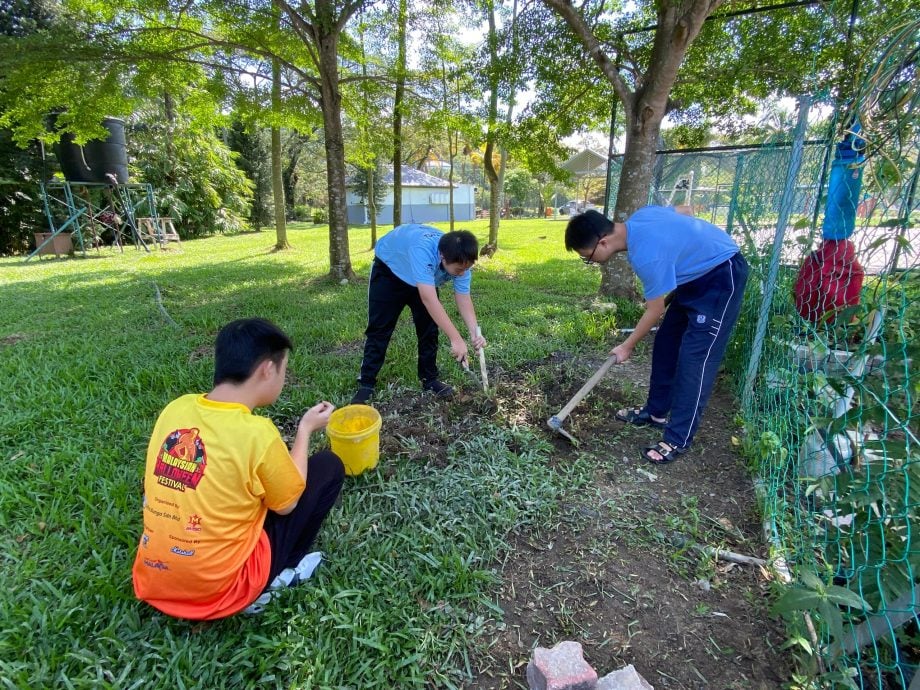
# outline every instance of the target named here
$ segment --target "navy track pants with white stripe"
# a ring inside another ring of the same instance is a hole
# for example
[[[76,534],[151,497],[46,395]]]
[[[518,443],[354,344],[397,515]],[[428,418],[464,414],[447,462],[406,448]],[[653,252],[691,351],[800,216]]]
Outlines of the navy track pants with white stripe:
[[[647,409],[655,417],[671,416],[664,433],[664,442],[682,449],[690,445],[698,428],[712,389],[733,328],[739,315],[749,266],[739,253],[695,280],[677,287],[655,339]]]

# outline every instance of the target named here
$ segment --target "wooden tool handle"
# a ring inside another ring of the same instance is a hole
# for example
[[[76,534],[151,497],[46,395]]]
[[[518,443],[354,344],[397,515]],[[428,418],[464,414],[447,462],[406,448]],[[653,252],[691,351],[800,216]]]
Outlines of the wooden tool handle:
[[[582,387],[564,407],[557,413],[556,417],[560,422],[566,418],[571,412],[581,401],[605,375],[613,364],[617,363],[618,359],[616,355],[610,355],[595,373]]]
[[[484,348],[479,347],[478,351],[480,366],[482,385],[485,391],[488,387],[488,377],[485,359]],[[477,326],[476,331],[477,338],[482,336],[481,327]]]

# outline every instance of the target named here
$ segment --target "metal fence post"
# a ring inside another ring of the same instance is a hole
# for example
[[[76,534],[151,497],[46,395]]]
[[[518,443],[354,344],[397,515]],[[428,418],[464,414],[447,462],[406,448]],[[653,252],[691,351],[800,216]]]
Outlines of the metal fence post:
[[[801,165],[808,117],[811,100],[809,96],[802,96],[799,101],[799,111],[791,155],[781,199],[768,275],[764,284],[763,293],[751,354],[746,375],[742,397],[742,409],[749,410],[754,384],[758,373],[766,330],[773,299],[785,232],[793,208],[796,183]]]

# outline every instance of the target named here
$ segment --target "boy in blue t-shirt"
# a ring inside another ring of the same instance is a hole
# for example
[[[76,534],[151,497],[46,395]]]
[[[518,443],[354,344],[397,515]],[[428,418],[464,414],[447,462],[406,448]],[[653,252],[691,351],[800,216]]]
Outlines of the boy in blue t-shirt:
[[[477,319],[470,294],[471,268],[478,256],[478,243],[474,235],[467,231],[442,232],[433,227],[419,224],[404,224],[395,228],[378,241],[370,277],[368,295],[368,324],[358,389],[351,401],[353,405],[366,403],[373,394],[379,372],[383,364],[389,342],[400,315],[407,305],[411,310],[418,341],[418,374],[424,389],[446,399],[453,394],[452,388],[439,380],[436,359],[439,327],[450,340],[452,357],[464,363],[469,355],[467,345],[440,302],[438,288],[452,280],[457,308],[471,335],[471,341],[475,349],[483,348],[487,342],[477,332]]]
[[[645,449],[642,457],[656,464],[669,463],[688,450],[698,427],[740,308],[749,268],[734,241],[720,228],[690,215],[688,207],[647,206],[636,211],[625,223],[614,223],[593,209],[572,218],[566,227],[565,249],[576,251],[586,263],[604,263],[617,253],[627,251],[627,259],[643,285],[646,308],[635,329],[626,340],[610,351],[622,363],[630,357],[635,346],[664,314],[664,319],[655,338],[648,398],[645,407],[617,411],[616,419],[641,426],[650,425],[663,429],[663,440]],[[665,303],[666,294],[673,293],[669,304]]]

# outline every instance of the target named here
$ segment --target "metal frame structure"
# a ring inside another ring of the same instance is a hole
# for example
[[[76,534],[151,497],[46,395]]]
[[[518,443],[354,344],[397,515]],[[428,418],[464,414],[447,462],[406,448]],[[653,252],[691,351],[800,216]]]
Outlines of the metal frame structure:
[[[72,227],[72,232],[76,235],[80,251],[86,256],[85,230],[89,230],[94,240],[98,235],[96,227],[100,225],[114,232],[115,244],[123,251],[123,237],[130,237],[137,249],[151,250],[138,230],[137,217],[144,216],[158,219],[155,199],[152,186],[147,183],[134,183],[116,184],[55,180],[40,184],[44,210],[51,233],[25,260],[29,260],[36,255],[59,234]],[[95,190],[101,190],[106,201],[104,205],[94,204],[91,192]],[[61,211],[65,219],[60,221]]]

